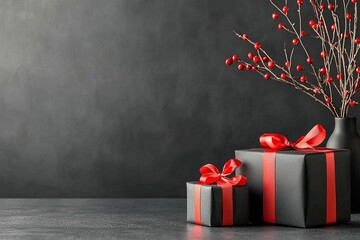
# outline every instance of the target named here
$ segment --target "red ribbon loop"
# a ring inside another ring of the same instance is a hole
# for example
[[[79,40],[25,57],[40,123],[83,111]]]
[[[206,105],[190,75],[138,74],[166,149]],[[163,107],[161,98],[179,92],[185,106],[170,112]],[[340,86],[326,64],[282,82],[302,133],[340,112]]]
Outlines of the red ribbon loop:
[[[317,124],[304,136],[301,137],[294,143],[289,142],[288,139],[284,136],[280,134],[264,134],[260,136],[260,144],[264,147],[274,149],[313,149],[324,141],[326,137],[326,131],[321,124]]]
[[[241,161],[237,159],[229,159],[225,164],[221,173],[219,171],[217,167],[211,164],[207,164],[203,166],[200,168],[200,172],[202,175],[200,178],[200,182],[206,184],[214,184],[212,183],[222,184],[226,183],[235,186],[243,186],[245,185],[247,180],[246,177],[239,175],[232,178],[225,177],[231,174],[241,165]]]

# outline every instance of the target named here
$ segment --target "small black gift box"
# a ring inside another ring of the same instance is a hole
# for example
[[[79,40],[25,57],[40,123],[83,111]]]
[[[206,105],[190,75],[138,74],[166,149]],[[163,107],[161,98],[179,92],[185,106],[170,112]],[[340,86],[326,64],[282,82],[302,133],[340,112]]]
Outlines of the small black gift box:
[[[232,178],[225,177],[231,174],[240,166],[241,162],[237,159],[231,159],[224,165],[222,173],[212,164],[207,164],[200,168],[200,171],[202,175],[199,182],[187,182],[187,221],[196,224],[208,226],[222,226],[243,225],[249,223],[248,214],[248,202],[249,194],[248,189],[245,185],[247,180],[245,177],[239,175]]]
[[[204,185],[197,182],[187,182],[187,221],[189,222],[207,226],[224,226],[223,221],[223,207],[222,188],[219,186],[214,184],[210,185]],[[248,212],[249,211],[248,204],[249,192],[247,186],[232,186],[233,196],[232,203],[233,201],[232,214],[232,225],[244,225],[249,223]],[[196,198],[196,191],[200,192],[200,198],[198,201]],[[198,212],[198,216],[196,216],[195,212]]]

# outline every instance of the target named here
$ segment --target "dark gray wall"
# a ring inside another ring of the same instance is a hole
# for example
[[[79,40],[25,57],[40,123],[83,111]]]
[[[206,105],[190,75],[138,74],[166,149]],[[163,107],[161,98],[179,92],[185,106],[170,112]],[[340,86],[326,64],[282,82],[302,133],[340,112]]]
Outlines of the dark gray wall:
[[[283,33],[273,33],[275,26],[270,17],[272,12],[270,5],[265,0],[150,0],[15,0],[0,1],[0,197],[183,197],[185,193],[185,182],[199,178],[198,168],[203,164],[210,162],[220,165],[233,156],[235,149],[258,146],[258,138],[261,133],[276,131],[286,134],[293,139],[317,123],[323,123],[330,132],[332,128],[332,117],[328,111],[307,97],[286,86],[273,82],[266,82],[260,76],[250,73],[239,74],[235,68],[227,68],[224,63],[225,58],[236,52],[244,56],[249,48],[235,37],[231,30],[250,32],[278,58],[282,56]]]

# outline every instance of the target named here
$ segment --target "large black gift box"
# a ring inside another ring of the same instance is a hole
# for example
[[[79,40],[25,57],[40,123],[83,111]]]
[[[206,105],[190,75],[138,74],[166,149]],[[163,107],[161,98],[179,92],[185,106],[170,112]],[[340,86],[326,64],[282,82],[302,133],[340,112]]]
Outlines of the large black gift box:
[[[207,226],[222,226],[223,210],[223,205],[222,188],[215,184],[207,185],[196,182],[187,182],[187,222],[195,223]],[[248,204],[249,192],[247,186],[232,186],[233,192],[233,225],[244,225],[249,223],[249,209]],[[195,221],[195,195],[196,187],[200,187],[200,209],[201,223]]]
[[[249,188],[250,222],[268,222],[283,225],[299,227],[312,227],[316,226],[350,221],[350,150],[323,150],[332,153],[332,161],[328,162],[328,155],[320,150],[308,150],[304,151],[290,150],[274,151],[267,149],[252,149],[248,150],[241,150],[235,151],[236,158],[241,160],[243,164],[242,168],[236,170],[236,174],[244,175],[248,179],[247,184]],[[265,154],[274,154],[273,159],[273,166],[268,165],[268,157],[264,157]],[[270,178],[273,176],[273,183],[268,182],[270,170]],[[269,202],[264,200],[269,198],[274,200]],[[268,212],[268,208],[272,209],[272,215]],[[265,190],[268,193],[264,194],[264,186],[266,185]],[[334,173],[329,175],[329,171]],[[266,220],[270,218],[274,220]]]

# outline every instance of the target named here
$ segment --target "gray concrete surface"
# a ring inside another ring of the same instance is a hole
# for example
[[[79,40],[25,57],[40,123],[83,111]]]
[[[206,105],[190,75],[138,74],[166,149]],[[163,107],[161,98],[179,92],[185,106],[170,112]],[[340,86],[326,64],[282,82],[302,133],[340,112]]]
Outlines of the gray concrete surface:
[[[260,239],[272,240],[281,239],[359,239],[360,227],[360,215],[353,215],[353,222],[320,228],[306,229],[293,228],[278,226],[256,226],[216,228],[204,227],[186,223],[186,201],[182,199],[0,199],[0,239],[165,239],[169,240],[174,239],[251,239],[255,240]]]

